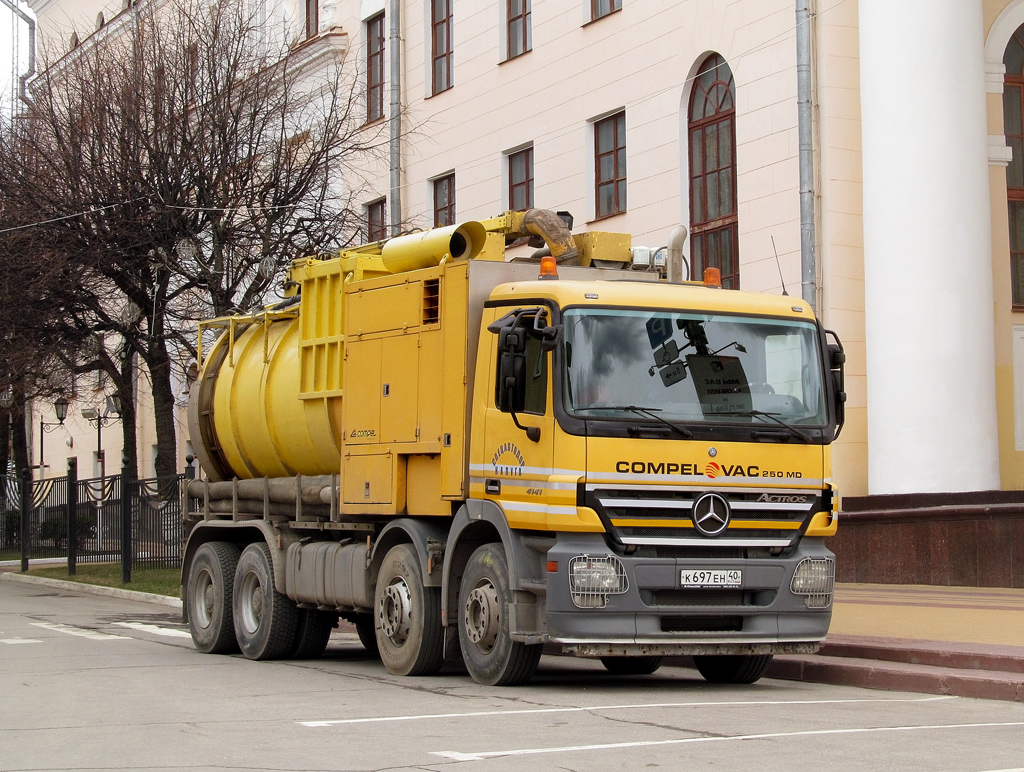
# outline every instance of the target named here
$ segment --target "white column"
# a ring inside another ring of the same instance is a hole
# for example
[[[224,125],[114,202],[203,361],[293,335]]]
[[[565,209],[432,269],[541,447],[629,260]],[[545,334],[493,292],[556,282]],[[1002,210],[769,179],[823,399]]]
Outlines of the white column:
[[[860,25],[866,338],[868,417],[869,494],[990,490],[1000,488],[994,381],[994,338],[982,0],[860,0]]]

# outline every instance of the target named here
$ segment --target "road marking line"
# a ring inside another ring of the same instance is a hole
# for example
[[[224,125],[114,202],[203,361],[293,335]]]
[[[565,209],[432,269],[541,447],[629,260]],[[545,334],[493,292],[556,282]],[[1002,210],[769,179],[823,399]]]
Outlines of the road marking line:
[[[11,645],[39,643],[44,642],[40,639],[26,639],[15,638],[11,639],[0,639],[0,643]]]
[[[93,640],[132,640],[131,638],[113,634],[102,633],[97,631],[74,627],[58,623],[40,622],[33,622],[31,625],[53,631],[75,636],[87,638]]]
[[[666,740],[628,742],[572,746],[495,751],[469,752],[448,751],[440,752],[432,752],[429,754],[459,761],[478,761],[492,758],[582,751],[618,749],[675,745],[695,743],[740,741],[851,734],[862,734],[882,732],[904,732],[936,730],[990,728],[1000,727],[1024,726],[1024,722],[993,722],[989,723],[858,728],[848,729],[814,730],[791,732],[767,733],[724,737],[718,736],[705,736]]]
[[[153,634],[167,637],[186,638],[190,638],[191,634],[187,631],[178,629],[166,628],[144,623],[132,622],[119,622],[115,625],[122,627]]]
[[[566,707],[486,711],[456,713],[391,716],[346,719],[305,721],[295,722],[302,726],[316,728],[348,724],[461,718],[512,715],[519,715],[608,711],[632,709],[654,709],[702,707],[745,706],[802,705],[923,702],[940,701],[956,698],[948,696],[943,696],[916,698],[883,698],[836,700],[799,700],[753,701],[697,702],[610,705],[586,707]]]

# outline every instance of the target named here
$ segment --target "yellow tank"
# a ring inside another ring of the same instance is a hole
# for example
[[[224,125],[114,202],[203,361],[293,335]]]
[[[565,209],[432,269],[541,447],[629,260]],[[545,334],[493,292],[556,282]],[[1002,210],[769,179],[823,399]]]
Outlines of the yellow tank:
[[[210,351],[190,401],[189,418],[191,436],[200,438],[194,449],[211,480],[239,478],[291,476],[337,473],[339,465],[341,397],[316,396],[300,399],[299,318],[270,318],[243,324],[230,324]]]
[[[402,273],[440,264],[445,258],[466,259],[477,257],[487,240],[483,225],[471,222],[393,239],[382,245],[356,248],[331,259],[297,261],[289,279],[301,288],[299,297],[257,314],[211,320],[200,325],[200,350],[204,331],[218,330],[220,335],[205,356],[189,400],[189,430],[195,452],[210,481],[264,477],[334,474],[340,471],[344,349],[345,284],[349,276]],[[388,314],[390,310],[376,309],[373,315]]]

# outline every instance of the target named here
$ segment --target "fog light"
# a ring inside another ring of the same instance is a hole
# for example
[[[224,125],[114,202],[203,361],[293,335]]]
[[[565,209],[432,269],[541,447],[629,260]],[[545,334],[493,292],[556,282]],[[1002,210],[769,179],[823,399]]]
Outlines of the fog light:
[[[595,557],[587,555],[575,556],[570,560],[568,572],[571,596],[574,604],[580,608],[605,608],[608,595],[625,593],[628,588],[628,582],[621,560],[611,555]]]
[[[834,562],[833,558],[806,558],[797,565],[791,584],[791,590],[794,594],[804,596],[805,605],[809,608],[826,608],[831,604],[834,590],[835,577]]]

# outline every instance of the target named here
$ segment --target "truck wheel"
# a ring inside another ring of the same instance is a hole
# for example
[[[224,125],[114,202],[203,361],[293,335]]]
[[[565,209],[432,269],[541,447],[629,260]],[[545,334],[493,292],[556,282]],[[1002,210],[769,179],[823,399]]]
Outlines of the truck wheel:
[[[542,651],[541,644],[529,645],[511,640],[505,606],[512,601],[505,551],[500,543],[482,545],[472,554],[464,572],[460,589],[458,630],[463,659],[472,678],[479,683],[486,685],[519,685],[527,682],[535,673]]]
[[[295,659],[315,659],[320,657],[326,648],[333,630],[337,624],[339,614],[315,609],[299,609],[296,630],[296,634],[289,657]]]
[[[700,655],[692,657],[696,668],[707,681],[713,683],[748,684],[756,682],[763,676],[773,659],[773,655]]]
[[[289,653],[296,638],[298,622],[298,608],[292,600],[277,592],[274,586],[272,564],[269,547],[263,542],[249,544],[241,554],[235,575],[233,601],[234,622],[236,637],[242,654],[249,659],[264,660],[281,658]]]
[[[217,654],[238,652],[234,629],[232,611],[234,576],[240,552],[237,546],[228,542],[208,542],[198,548],[190,566],[186,587],[186,596],[190,632],[195,646],[200,652]]]
[[[396,675],[415,676],[437,673],[443,663],[443,632],[441,624],[441,601],[440,588],[424,587],[421,579],[420,562],[414,549],[410,545],[402,544],[394,547],[385,556],[376,580],[375,601],[375,636],[381,660],[389,672]]]
[[[660,668],[664,658],[660,656],[642,656],[636,657],[610,656],[600,658],[603,665],[610,674],[617,675],[647,675],[652,674]]]
[[[355,615],[354,624],[358,636],[361,643],[369,654],[379,658],[380,654],[374,624],[374,615],[367,613],[360,613]]]

